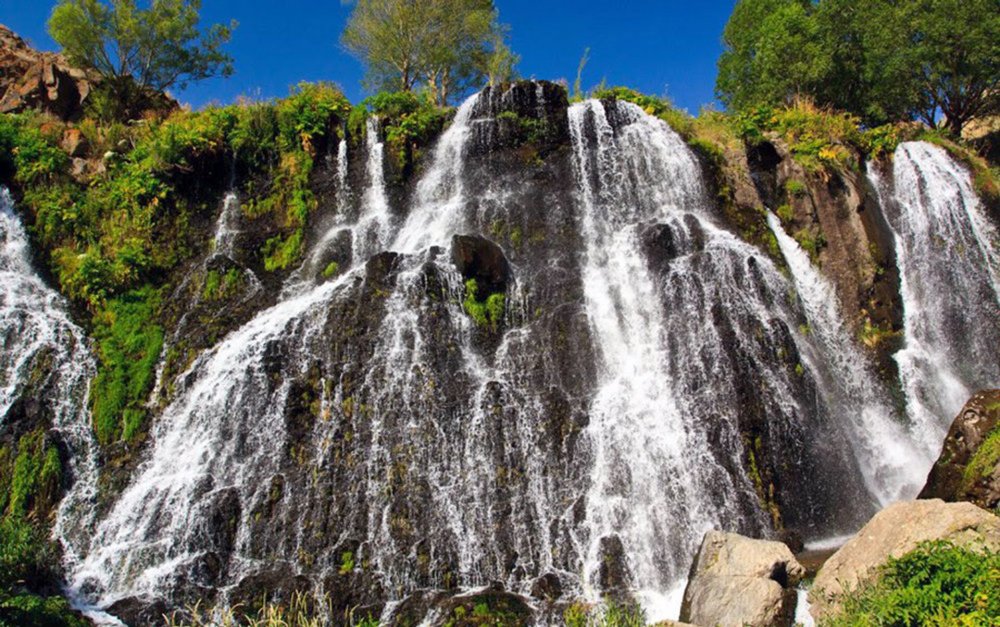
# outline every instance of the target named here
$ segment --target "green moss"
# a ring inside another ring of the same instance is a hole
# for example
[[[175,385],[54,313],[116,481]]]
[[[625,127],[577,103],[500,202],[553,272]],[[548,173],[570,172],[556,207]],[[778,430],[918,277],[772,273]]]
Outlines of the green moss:
[[[330,278],[338,274],[339,270],[339,265],[336,261],[332,261],[325,267],[322,273],[323,278]]]
[[[799,198],[806,196],[808,193],[808,188],[804,182],[794,179],[790,179],[786,182],[785,187],[786,191],[789,196]]]
[[[993,429],[977,450],[965,469],[963,477],[963,489],[969,489],[977,482],[992,475],[1000,463],[1000,427]]]
[[[352,573],[355,568],[354,554],[350,551],[344,551],[341,556],[341,563],[338,574],[345,575]]]
[[[91,389],[92,410],[95,433],[100,443],[106,445],[117,440],[131,441],[143,431],[146,412],[145,403],[154,381],[156,365],[159,359],[164,337],[162,327],[156,322],[160,296],[153,288],[146,287],[110,301],[106,310],[95,318],[94,336],[98,343],[99,368]]]
[[[814,264],[819,262],[819,253],[827,244],[825,236],[815,228],[804,228],[793,234],[793,237],[803,250],[807,252]]]
[[[824,626],[841,627],[860,625],[993,625],[1000,623],[1000,555],[992,551],[976,552],[941,541],[922,544],[915,550],[897,559],[891,559],[880,568],[876,577],[840,599],[842,611],[824,621]]]
[[[776,209],[776,213],[779,218],[782,222],[786,224],[790,223],[794,220],[795,214],[794,209],[791,205],[785,204],[780,206]]]
[[[58,499],[62,480],[62,465],[57,448],[46,440],[44,429],[37,429],[20,437],[17,444],[17,455],[9,472],[9,480],[3,482],[7,486],[6,516],[22,517],[38,510],[46,510],[54,506]],[[8,472],[6,464],[0,470],[4,475]],[[1,457],[9,457],[8,451]]]
[[[261,251],[264,257],[264,266],[267,271],[271,271],[287,269],[290,265],[299,259],[302,253],[303,230],[297,230],[287,237],[275,236],[267,241]]]

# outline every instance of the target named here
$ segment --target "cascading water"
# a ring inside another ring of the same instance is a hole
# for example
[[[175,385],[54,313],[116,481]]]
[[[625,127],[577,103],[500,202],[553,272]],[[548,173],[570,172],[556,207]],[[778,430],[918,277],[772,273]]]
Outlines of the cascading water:
[[[241,602],[241,586],[295,585],[322,594],[388,599],[387,618],[401,600],[420,589],[469,588],[500,580],[510,589],[527,594],[540,576],[555,574],[566,598],[615,585],[607,564],[618,560],[655,619],[676,616],[676,600],[663,597],[682,583],[702,533],[710,526],[764,536],[780,522],[813,539],[853,530],[879,505],[910,490],[927,452],[913,452],[879,385],[868,374],[842,323],[833,291],[772,217],[771,224],[791,271],[791,282],[765,255],[718,225],[696,156],[668,126],[631,104],[590,101],[570,107],[564,168],[534,170],[518,161],[516,177],[503,172],[490,150],[505,140],[498,109],[516,105],[513,91],[471,97],[436,144],[406,208],[390,207],[379,124],[372,118],[366,130],[363,182],[349,190],[348,141],[337,146],[335,205],[300,267],[287,278],[279,301],[200,356],[173,384],[173,395],[154,423],[147,456],[84,545],[73,544],[69,585],[100,608],[136,596],[178,604],[214,591],[218,602]],[[512,260],[502,323],[482,329],[465,313],[466,279],[448,253],[455,235],[509,233],[503,252]],[[238,204],[226,201],[217,227],[216,252],[233,252]],[[539,85],[525,110],[546,118],[550,99]],[[520,189],[550,184],[567,199],[520,194]],[[564,172],[565,189],[545,177]],[[336,272],[325,272],[333,260],[346,260]],[[85,518],[67,513],[60,526]]]
[[[43,410],[68,453],[69,470],[68,477],[73,487],[62,501],[53,534],[64,545],[66,566],[73,568],[86,539],[92,522],[91,503],[96,491],[97,468],[96,447],[90,429],[87,394],[95,368],[83,331],[71,321],[64,299],[43,282],[31,266],[28,237],[14,210],[11,196],[5,188],[0,188],[0,332],[4,349],[0,354],[0,426],[6,422],[17,403],[28,400],[27,395]]]
[[[673,131],[632,104],[618,103],[611,110],[598,101],[571,106],[570,121],[581,192],[581,225],[586,241],[583,273],[590,319],[600,350],[603,376],[593,404],[590,428],[594,457],[588,504],[588,580],[601,570],[603,543],[608,536],[621,540],[637,588],[646,590],[649,603],[684,579],[697,543],[710,526],[761,535],[770,526],[751,481],[754,446],[740,436],[755,405],[772,445],[788,446],[784,465],[795,468],[786,478],[809,483],[808,477],[828,477],[814,486],[815,501],[805,500],[787,510],[801,509],[798,524],[810,534],[828,533],[853,523],[872,510],[871,497],[851,498],[852,506],[832,505],[831,496],[863,492],[854,481],[842,479],[859,475],[830,404],[822,396],[822,374],[807,357],[821,358],[800,328],[803,314],[787,302],[790,285],[758,251],[713,225],[697,159]],[[809,444],[826,439],[840,444],[841,455]],[[670,614],[670,609],[651,608],[653,615]],[[803,355],[803,363],[789,362],[793,354]],[[837,521],[836,509],[852,510]]]
[[[873,168],[869,175],[882,198],[882,205],[895,236],[904,312],[905,346],[896,356],[909,416],[927,454],[936,456],[950,422],[974,391],[1000,385],[1000,244],[996,229],[989,222],[966,169],[939,147],[923,142],[901,144],[894,155],[890,187]]]
[[[807,253],[787,234],[775,214],[768,212],[767,219],[791,272],[797,293],[803,304],[818,353],[808,355],[811,365],[818,370],[828,369],[824,389],[830,403],[838,407],[846,430],[870,493],[877,497],[881,506],[913,496],[919,491],[932,460],[913,440],[913,436],[894,415],[888,391],[881,386],[877,377],[845,328],[838,298],[834,287],[813,265]]]

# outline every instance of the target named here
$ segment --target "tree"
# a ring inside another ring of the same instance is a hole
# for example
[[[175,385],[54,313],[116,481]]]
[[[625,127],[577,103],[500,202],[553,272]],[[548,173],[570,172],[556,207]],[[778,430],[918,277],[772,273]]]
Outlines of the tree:
[[[152,0],[146,9],[139,8],[134,0],[111,0],[109,5],[100,0],[61,0],[54,9],[48,22],[49,32],[73,64],[98,71],[102,78],[102,87],[110,96],[118,116],[133,115],[138,104],[152,93],[162,92],[175,86],[183,88],[189,83],[218,75],[229,76],[233,71],[232,58],[222,51],[222,46],[229,41],[236,23],[214,25],[204,32],[198,29],[201,0]]]
[[[781,104],[802,93],[808,93],[819,80],[823,69],[827,64],[818,45],[817,29],[811,0],[741,0],[736,6],[723,34],[724,51],[719,60],[716,92],[729,109],[744,110],[760,106]]]
[[[366,84],[370,90],[391,89],[411,91],[420,84],[431,90],[438,105],[446,104],[450,96],[482,82],[487,76],[492,80],[503,80],[511,76],[517,59],[506,45],[506,28],[498,22],[498,14],[492,0],[358,0],[342,37],[342,43],[366,65]]]
[[[819,0],[740,0],[724,30],[725,51],[720,58],[717,93],[726,105],[735,110],[778,104],[795,93],[807,94],[819,103],[852,112],[870,126],[918,118],[935,127],[943,115],[949,130],[957,136],[974,119],[1000,114],[1000,0]]]

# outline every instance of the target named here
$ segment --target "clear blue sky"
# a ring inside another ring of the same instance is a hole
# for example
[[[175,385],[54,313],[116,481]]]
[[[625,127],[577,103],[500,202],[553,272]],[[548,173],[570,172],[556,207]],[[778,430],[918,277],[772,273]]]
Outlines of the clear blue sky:
[[[510,25],[513,49],[523,57],[518,68],[523,77],[573,80],[584,48],[591,47],[590,61],[584,73],[583,88],[593,87],[605,77],[610,85],[626,85],[657,96],[667,94],[679,105],[695,114],[702,105],[714,101],[715,63],[721,49],[721,32],[736,0],[622,0],[618,2],[591,0],[496,0],[502,21]],[[340,84],[353,102],[363,97],[360,63],[340,48],[339,37],[351,8],[336,0],[203,0],[203,23],[237,20],[240,24],[227,51],[235,58],[236,74],[230,78],[204,81],[174,95],[197,108],[211,102],[230,103],[241,95],[266,98],[286,95],[290,86],[300,81],[331,80]],[[55,0],[0,0],[0,21],[42,50],[56,49],[44,26]]]

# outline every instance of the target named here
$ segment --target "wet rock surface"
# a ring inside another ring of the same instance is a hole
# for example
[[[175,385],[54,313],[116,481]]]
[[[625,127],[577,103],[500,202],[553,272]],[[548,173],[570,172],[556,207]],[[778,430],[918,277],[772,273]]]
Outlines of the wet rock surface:
[[[987,450],[984,446],[990,438],[997,439],[996,431],[1000,423],[1000,390],[981,391],[973,396],[958,414],[950,428],[940,456],[930,471],[927,481],[918,498],[951,501],[968,501],[988,510],[995,510],[1000,503],[1000,442],[994,444],[995,450]]]

